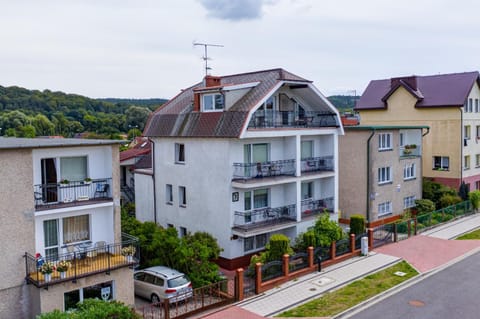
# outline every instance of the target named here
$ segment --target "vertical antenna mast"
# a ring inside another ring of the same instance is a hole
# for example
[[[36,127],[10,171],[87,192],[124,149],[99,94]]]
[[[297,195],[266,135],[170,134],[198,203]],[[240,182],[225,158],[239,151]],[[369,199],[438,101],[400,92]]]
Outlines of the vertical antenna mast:
[[[208,66],[208,60],[210,60],[210,58],[208,58],[208,52],[207,47],[225,47],[222,45],[214,44],[202,43],[198,43],[194,42],[193,45],[196,46],[204,46],[204,54],[203,59],[205,62],[205,75],[208,75],[208,71],[212,69]]]

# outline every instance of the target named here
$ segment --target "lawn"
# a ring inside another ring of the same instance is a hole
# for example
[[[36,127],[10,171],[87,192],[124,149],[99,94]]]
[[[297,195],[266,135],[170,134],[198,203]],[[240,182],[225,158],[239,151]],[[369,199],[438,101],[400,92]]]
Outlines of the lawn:
[[[278,317],[324,317],[333,316],[342,312],[372,297],[397,285],[417,275],[417,271],[410,266],[407,262],[403,261],[402,262],[349,284],[347,286],[326,294],[319,298],[293,309],[287,311],[277,316]],[[396,272],[402,272],[407,274],[403,277],[395,275]]]
[[[476,240],[480,239],[480,229],[479,229],[463,235],[455,239],[460,240]]]

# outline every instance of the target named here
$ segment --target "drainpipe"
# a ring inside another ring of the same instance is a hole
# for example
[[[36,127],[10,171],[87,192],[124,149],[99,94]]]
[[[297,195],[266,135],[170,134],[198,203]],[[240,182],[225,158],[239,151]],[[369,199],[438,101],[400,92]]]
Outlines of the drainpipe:
[[[366,185],[367,191],[366,200],[367,198],[366,205],[366,211],[367,223],[371,222],[370,221],[370,171],[370,142],[372,138],[375,134],[375,128],[372,128],[372,132],[367,141],[367,178]]]
[[[461,153],[460,164],[460,183],[459,187],[460,187],[463,181],[463,161],[464,159],[463,152],[465,140],[465,138],[463,135],[463,125],[464,127],[463,118],[463,109],[461,108],[459,108],[461,115],[460,135],[461,137],[461,148],[460,155]]]
[[[150,141],[152,146],[151,145],[152,167],[152,175],[153,191],[153,195],[154,223],[157,224],[157,213],[156,196],[156,192],[155,173],[155,144],[153,140],[149,138]]]

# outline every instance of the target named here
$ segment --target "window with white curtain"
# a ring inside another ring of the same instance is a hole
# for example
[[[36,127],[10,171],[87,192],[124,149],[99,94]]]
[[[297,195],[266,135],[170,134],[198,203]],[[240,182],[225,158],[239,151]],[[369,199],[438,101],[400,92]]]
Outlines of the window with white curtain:
[[[75,216],[63,218],[62,222],[63,226],[63,243],[66,244],[83,241],[90,240],[90,215],[78,215],[80,216]]]
[[[78,157],[64,157],[60,158],[60,180],[79,181],[83,181],[87,176],[87,156],[80,156]]]

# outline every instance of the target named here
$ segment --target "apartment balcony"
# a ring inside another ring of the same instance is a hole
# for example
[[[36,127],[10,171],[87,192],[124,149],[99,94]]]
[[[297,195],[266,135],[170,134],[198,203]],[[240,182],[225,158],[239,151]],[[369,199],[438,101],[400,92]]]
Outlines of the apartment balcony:
[[[315,157],[303,159],[301,162],[301,172],[307,172],[330,171],[334,171],[334,157],[332,156],[325,156],[321,157]]]
[[[421,148],[414,144],[409,144],[411,145],[407,145],[400,147],[400,157],[420,157],[421,155]]]
[[[248,180],[258,178],[270,177],[285,176],[295,176],[295,159],[284,160],[272,161],[260,163],[234,163],[234,173],[233,180]]]
[[[307,217],[318,215],[324,213],[325,211],[330,212],[334,212],[334,197],[327,197],[329,198],[317,199],[319,200],[311,199],[302,200],[301,205],[301,210],[302,218]]]
[[[296,204],[289,205],[273,208],[269,208],[271,207],[242,212],[235,211],[233,230],[243,233],[264,228],[270,228],[287,224],[296,223]]]
[[[56,269],[61,261],[68,261],[70,268],[63,274],[54,269],[50,276],[41,273],[40,263],[34,255],[25,252],[26,281],[40,288],[58,284],[69,281],[76,282],[77,279],[103,273],[109,274],[113,270],[125,267],[133,267],[138,264],[140,255],[138,243],[138,239],[127,234],[122,234],[122,242],[109,244],[101,242],[94,245],[90,242],[83,242],[75,245],[71,245],[72,251],[68,253],[50,257],[43,257],[43,264],[49,263]],[[125,255],[128,250],[133,251],[130,247],[134,247],[134,252],[132,256]]]
[[[42,210],[67,207],[76,206],[108,201],[112,200],[112,178],[102,178],[89,181],[71,181],[60,183],[55,183],[34,185],[35,210]]]
[[[336,114],[328,111],[318,112],[305,111],[300,113],[291,111],[278,111],[266,110],[268,111],[259,110],[254,113],[248,125],[248,129],[263,128],[282,128],[286,127],[295,128],[310,128],[333,127],[339,127],[339,122]]]

